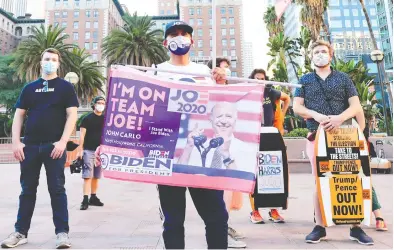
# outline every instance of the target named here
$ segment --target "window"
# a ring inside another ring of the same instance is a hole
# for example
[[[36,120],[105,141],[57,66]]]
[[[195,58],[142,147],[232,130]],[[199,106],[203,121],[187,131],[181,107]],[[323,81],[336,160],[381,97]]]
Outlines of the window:
[[[348,17],[350,14],[348,13],[350,13],[349,9],[344,9],[344,16]]]
[[[226,23],[226,19],[227,18],[223,17],[221,19],[221,25],[225,25]]]
[[[202,29],[198,29],[197,32],[198,36],[200,36],[200,38],[203,34],[203,33]]]
[[[91,17],[91,11],[90,10],[86,10],[85,13],[86,17]]]
[[[236,56],[236,50],[231,50],[231,56]]]
[[[98,27],[98,21],[94,21],[94,25],[93,28],[97,29]]]
[[[353,16],[359,16],[359,14],[358,9],[352,9],[352,12]]]
[[[99,5],[99,1],[101,0],[94,0],[94,4],[95,6]]]
[[[79,22],[77,21],[76,20],[73,24],[73,28],[76,29],[80,28],[79,27]]]
[[[195,56],[195,51],[193,50],[191,51],[190,52],[190,56],[193,57]]]
[[[350,20],[345,20],[345,27],[348,27],[346,28],[351,27],[351,23]]]
[[[225,7],[221,7],[220,9],[220,13],[221,15],[225,15],[226,11]]]
[[[79,16],[79,11],[74,11],[74,18],[78,18]]]
[[[330,28],[342,28],[342,21],[331,21],[330,24]]]
[[[226,36],[227,35],[227,31],[226,28],[222,28],[221,30],[221,34],[222,36]]]
[[[363,27],[368,27],[367,21],[365,20],[363,20],[362,23],[363,23]]]
[[[212,18],[210,18],[209,21],[209,25],[212,25]]]
[[[189,15],[192,15],[190,16],[194,15],[194,8],[189,8]]]
[[[235,35],[235,29],[233,28],[231,28],[229,29],[230,33],[229,31],[230,35]]]
[[[199,26],[203,25],[203,20],[202,19],[198,19],[197,22],[198,27]]]
[[[376,9],[374,8],[370,8],[370,14],[372,15],[376,15]]]
[[[210,47],[212,47],[212,39],[210,39]]]
[[[67,18],[68,14],[68,12],[67,11],[63,11],[62,13],[62,17],[65,18]]]
[[[339,0],[330,0],[329,3],[330,6],[338,6],[339,4]]]
[[[90,32],[85,32],[85,39],[90,39]]]
[[[337,17],[341,16],[341,12],[340,9],[332,9],[334,10],[330,10],[329,13],[329,14],[331,18],[333,17]]]
[[[354,43],[353,42],[349,42],[347,48],[347,49],[352,50],[354,50]]]
[[[230,38],[230,45],[233,47],[235,47],[235,43],[236,45],[235,40],[233,37],[231,40]]]
[[[164,10],[160,10],[160,15],[164,15]]]
[[[229,56],[228,55],[228,51],[227,50],[223,50],[222,52],[222,56],[225,57]]]
[[[99,14],[98,10],[94,10],[93,15],[93,17],[98,17],[99,15]]]
[[[68,0],[63,0],[63,4],[64,6],[68,6]]]
[[[210,27],[209,31],[209,35],[212,36],[212,29]]]
[[[55,12],[54,14],[55,18],[59,18],[60,16],[60,12]]]
[[[97,31],[93,31],[93,39],[97,39],[98,37],[98,32]]]
[[[189,21],[189,25],[192,26],[194,25],[194,19],[190,19]]]
[[[90,21],[86,21],[85,26],[86,29],[90,29]]]
[[[168,1],[167,6],[170,7],[170,3]]]
[[[87,4],[87,5],[91,5],[92,1],[90,0],[86,0]]]
[[[211,15],[212,17],[212,11],[211,7],[208,11],[210,17]]]
[[[377,24],[377,20],[375,19],[371,21],[372,26],[377,27],[378,25]]]
[[[67,22],[62,22],[62,28],[66,28],[67,26]]]
[[[198,40],[198,48],[202,48],[203,46],[203,40]]]
[[[85,42],[84,47],[87,51],[88,50],[90,49],[90,43],[89,42]]]
[[[74,5],[77,7],[81,6],[80,5],[80,0],[74,0]]]
[[[197,12],[196,10],[197,14],[197,15],[201,15],[202,11],[201,13],[201,8],[197,8]]]
[[[98,43],[97,42],[93,42],[92,44],[92,48],[93,50],[97,50],[98,48]]]
[[[229,20],[230,25],[234,25],[234,18],[232,17],[230,17]]]
[[[227,45],[227,39],[222,39],[222,46],[226,47]]]
[[[171,10],[167,10],[167,15],[171,15],[172,13],[172,11]]]
[[[354,27],[360,27],[360,25],[359,20],[354,20],[354,24],[353,22]]]
[[[229,7],[228,10],[229,15],[233,15],[234,14],[234,10],[233,7]]]
[[[237,65],[236,61],[231,61],[231,66],[232,68],[236,68],[237,66]]]
[[[204,55],[203,51],[198,51],[198,55],[199,57],[203,57]]]
[[[55,6],[59,6],[60,4],[60,0],[56,0],[55,2]]]
[[[79,40],[79,33],[75,32],[73,34],[73,40]]]

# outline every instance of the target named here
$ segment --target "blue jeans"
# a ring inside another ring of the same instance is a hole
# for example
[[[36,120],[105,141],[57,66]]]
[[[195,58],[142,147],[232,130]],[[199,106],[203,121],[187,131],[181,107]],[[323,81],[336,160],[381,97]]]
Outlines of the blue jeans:
[[[223,191],[195,188],[188,188],[197,211],[205,223],[206,229],[206,237],[208,249],[227,249],[228,243],[228,215],[223,198]],[[185,240],[184,227],[186,203],[186,188],[162,185],[158,185],[158,187],[161,209],[161,217],[164,226],[163,237],[166,249],[185,249]]]
[[[66,151],[60,159],[52,159],[50,156],[54,146],[50,143],[43,143],[38,145],[26,145],[24,151],[25,159],[20,164],[21,173],[20,180],[22,191],[19,197],[19,206],[17,218],[17,222],[15,224],[15,231],[27,236],[30,227],[31,221],[35,206],[37,189],[39,182],[40,171],[43,163],[46,171],[48,190],[50,194],[54,225],[56,234],[69,231],[68,218],[67,198],[65,188],[65,182],[64,167],[66,159]]]

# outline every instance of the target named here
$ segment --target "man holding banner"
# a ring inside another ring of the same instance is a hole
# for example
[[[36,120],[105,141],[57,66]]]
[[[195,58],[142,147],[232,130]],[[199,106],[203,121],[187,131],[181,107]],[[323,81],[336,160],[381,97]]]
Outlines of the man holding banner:
[[[324,41],[317,41],[311,45],[311,57],[315,67],[315,71],[302,76],[300,80],[302,87],[297,89],[295,93],[294,104],[294,112],[307,119],[307,126],[309,130],[307,145],[307,153],[311,163],[313,175],[316,175],[315,157],[314,153],[315,135],[319,125],[322,125],[327,132],[337,128],[342,125],[345,121],[355,117],[360,125],[364,125],[360,120],[360,114],[363,115],[356,88],[347,74],[333,70],[330,66],[333,54],[333,50],[330,44]],[[316,226],[313,230],[306,238],[306,243],[318,243],[326,237],[326,231],[323,225],[317,190],[314,191],[314,202]],[[352,225],[350,232],[350,239],[358,242],[364,245],[374,245],[373,240],[361,229],[359,225]],[[326,96],[332,97],[327,100]]]
[[[195,205],[206,226],[206,236],[208,249],[226,249],[228,246],[227,234],[228,228],[228,216],[223,199],[223,191],[194,188],[189,188],[189,191]],[[187,188],[162,185],[158,185],[160,204],[160,213],[164,228],[163,234],[164,244],[167,249],[176,249],[185,248],[184,231],[184,227],[186,200],[185,193]],[[168,48],[171,53],[169,61],[156,66],[159,69],[181,70],[185,72],[207,73],[211,72],[206,65],[202,65],[190,62],[189,51],[193,43],[192,36],[193,28],[186,23],[181,21],[175,21],[166,25],[164,46]],[[213,84],[212,80],[199,78],[188,75],[171,74],[162,72],[157,72],[158,76],[166,77],[182,81]],[[212,73],[213,77],[217,83],[224,83],[226,76],[224,69],[215,68]]]

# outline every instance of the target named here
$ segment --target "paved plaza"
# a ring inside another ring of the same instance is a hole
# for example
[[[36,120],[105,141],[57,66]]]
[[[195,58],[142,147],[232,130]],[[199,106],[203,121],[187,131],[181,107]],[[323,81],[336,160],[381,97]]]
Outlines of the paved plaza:
[[[105,207],[91,207],[86,211],[80,211],[79,208],[82,197],[82,180],[80,175],[72,175],[66,168],[67,180],[66,186],[68,195],[70,219],[70,236],[74,249],[101,248],[155,249],[164,247],[160,239],[161,231],[161,224],[158,212],[158,196],[155,185],[118,181],[107,179],[102,180],[98,196],[105,203]],[[361,245],[349,240],[349,226],[334,227],[327,230],[329,240],[313,245],[304,243],[304,238],[313,228],[313,216],[312,199],[313,179],[310,174],[290,174],[290,190],[289,209],[283,212],[286,224],[274,224],[268,221],[267,211],[261,212],[267,223],[263,225],[255,225],[249,222],[248,215],[250,211],[249,199],[244,195],[244,205],[242,210],[231,214],[231,225],[246,235],[245,241],[250,249],[379,249],[393,249],[393,214],[392,175],[373,175],[373,182],[383,209],[383,214],[389,228],[388,232],[376,232],[373,226],[363,228],[375,241],[375,245],[371,247]],[[45,171],[43,167],[41,174],[38,196],[29,236],[29,243],[19,248],[54,248],[55,239],[49,195],[47,189]],[[0,239],[5,238],[13,229],[15,221],[20,190],[19,179],[19,165],[2,164],[0,179]],[[204,224],[198,215],[191,200],[187,194],[186,237],[186,248],[206,248]]]

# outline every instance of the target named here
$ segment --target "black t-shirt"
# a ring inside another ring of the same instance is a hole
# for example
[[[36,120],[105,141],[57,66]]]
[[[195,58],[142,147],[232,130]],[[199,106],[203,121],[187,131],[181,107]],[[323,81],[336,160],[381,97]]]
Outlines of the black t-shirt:
[[[57,78],[47,81],[41,78],[29,84],[24,87],[15,106],[17,108],[27,110],[27,117],[25,131],[24,143],[31,144],[50,142],[55,142],[60,140],[63,133],[67,117],[66,109],[70,107],[77,107],[79,106],[77,97],[73,85],[61,78],[57,77]]]
[[[273,126],[274,122],[274,113],[276,109],[275,101],[276,102],[279,98],[280,100],[281,92],[277,90],[270,87],[266,87],[264,91],[263,109],[264,115],[264,119],[263,126]]]
[[[86,128],[86,132],[84,140],[84,146],[83,144],[84,149],[89,150],[95,151],[100,144],[104,123],[104,115],[99,116],[94,113],[92,113],[88,115],[82,120],[81,127]]]

